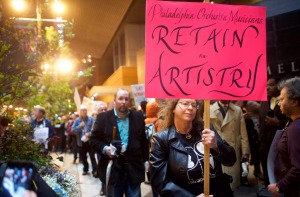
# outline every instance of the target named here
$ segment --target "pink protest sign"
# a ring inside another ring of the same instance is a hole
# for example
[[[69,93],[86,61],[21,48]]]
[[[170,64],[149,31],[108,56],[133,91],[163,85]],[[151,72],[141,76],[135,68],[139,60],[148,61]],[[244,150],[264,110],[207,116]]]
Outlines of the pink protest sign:
[[[266,83],[267,79],[266,50],[266,10],[264,7],[252,6],[236,6],[217,4],[147,0],[146,17],[146,70],[145,91],[146,97],[157,98],[187,98],[206,99],[213,100],[217,99],[230,100],[266,100]]]

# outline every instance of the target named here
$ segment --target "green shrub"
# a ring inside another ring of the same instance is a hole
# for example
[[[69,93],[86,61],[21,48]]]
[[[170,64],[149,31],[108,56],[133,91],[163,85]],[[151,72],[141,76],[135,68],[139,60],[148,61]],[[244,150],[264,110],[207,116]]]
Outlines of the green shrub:
[[[33,130],[30,124],[20,119],[13,122],[13,123],[5,133],[1,134],[0,139],[0,161],[5,162],[8,160],[27,160],[32,161],[36,163],[38,168],[45,166],[50,166],[51,157],[46,155],[43,145],[32,140],[30,136],[33,136]]]

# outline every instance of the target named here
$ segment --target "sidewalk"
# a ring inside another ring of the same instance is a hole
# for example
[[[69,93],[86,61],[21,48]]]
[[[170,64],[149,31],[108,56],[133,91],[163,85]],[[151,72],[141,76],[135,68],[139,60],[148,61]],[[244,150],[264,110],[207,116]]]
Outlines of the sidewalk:
[[[73,154],[69,153],[59,154],[64,157],[64,161],[63,162],[55,161],[56,165],[63,166],[65,170],[66,170],[76,177],[78,181],[78,185],[81,193],[81,197],[100,197],[101,182],[100,182],[99,178],[94,178],[91,173],[91,168],[89,174],[84,176],[82,174],[83,169],[83,165],[77,161],[77,163],[73,165]],[[152,197],[152,194],[150,185],[145,185],[147,184],[142,183],[141,188],[142,193],[142,197]],[[55,158],[58,156],[53,153],[53,158]]]
[[[87,175],[83,176],[82,173],[83,165],[80,163],[73,164],[73,154],[69,153],[65,153],[61,155],[64,157],[64,162],[55,161],[57,162],[54,162],[60,166],[63,166],[65,170],[66,170],[75,176],[78,181],[78,185],[81,192],[81,196],[84,197],[100,197],[99,193],[101,188],[101,183],[99,179],[98,178],[94,178],[91,173]],[[237,197],[257,197],[257,194],[259,190],[263,187],[263,183],[253,175],[253,170],[252,166],[250,166],[248,178],[249,182],[249,186],[241,186],[235,191],[234,196]],[[142,197],[152,197],[152,194],[150,185],[149,185],[142,183],[141,188],[142,193]],[[54,158],[58,157],[56,155],[52,157]]]

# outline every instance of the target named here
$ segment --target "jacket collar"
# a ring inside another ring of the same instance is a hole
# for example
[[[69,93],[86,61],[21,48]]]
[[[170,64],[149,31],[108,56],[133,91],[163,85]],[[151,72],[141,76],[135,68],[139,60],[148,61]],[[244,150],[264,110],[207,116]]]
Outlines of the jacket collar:
[[[186,153],[186,151],[182,144],[180,142],[177,136],[176,130],[174,126],[173,126],[169,128],[168,133],[168,139],[169,143],[173,148]]]
[[[232,121],[232,120],[235,116],[235,111],[234,104],[233,104],[230,102],[228,106],[227,113],[227,115],[226,115],[224,120],[222,124],[222,128],[223,127],[228,124],[228,123]]]
[[[210,117],[214,119],[217,119],[222,120],[222,124],[221,127],[223,127],[229,123],[230,122],[231,122],[234,116],[235,112],[234,104],[233,104],[230,102],[228,106],[227,112],[225,117],[223,120],[223,117],[220,111],[220,108],[217,102],[215,102],[211,107],[211,112]]]
[[[118,119],[122,119],[118,116],[116,109],[117,110],[115,107],[113,108],[114,114]],[[130,113],[130,112],[129,108],[127,112],[127,117],[125,118],[128,118]]]

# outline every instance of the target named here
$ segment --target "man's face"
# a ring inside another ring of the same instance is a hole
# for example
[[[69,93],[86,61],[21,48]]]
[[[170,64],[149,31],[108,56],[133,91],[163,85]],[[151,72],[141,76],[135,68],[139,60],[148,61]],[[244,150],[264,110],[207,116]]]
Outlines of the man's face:
[[[276,97],[280,94],[279,90],[277,86],[276,80],[274,79],[269,79],[267,83],[267,93],[268,97]]]
[[[80,115],[82,118],[86,118],[87,116],[87,110],[86,109],[82,109],[81,111],[80,109]]]
[[[117,111],[118,112],[123,113],[127,113],[130,102],[130,97],[129,93],[125,90],[119,90],[117,93],[115,100],[115,107]]]
[[[38,119],[40,119],[44,116],[43,115],[37,108],[35,111],[34,109],[34,117]]]
[[[104,105],[100,105],[97,111],[98,114],[102,113],[107,111],[107,107]]]

